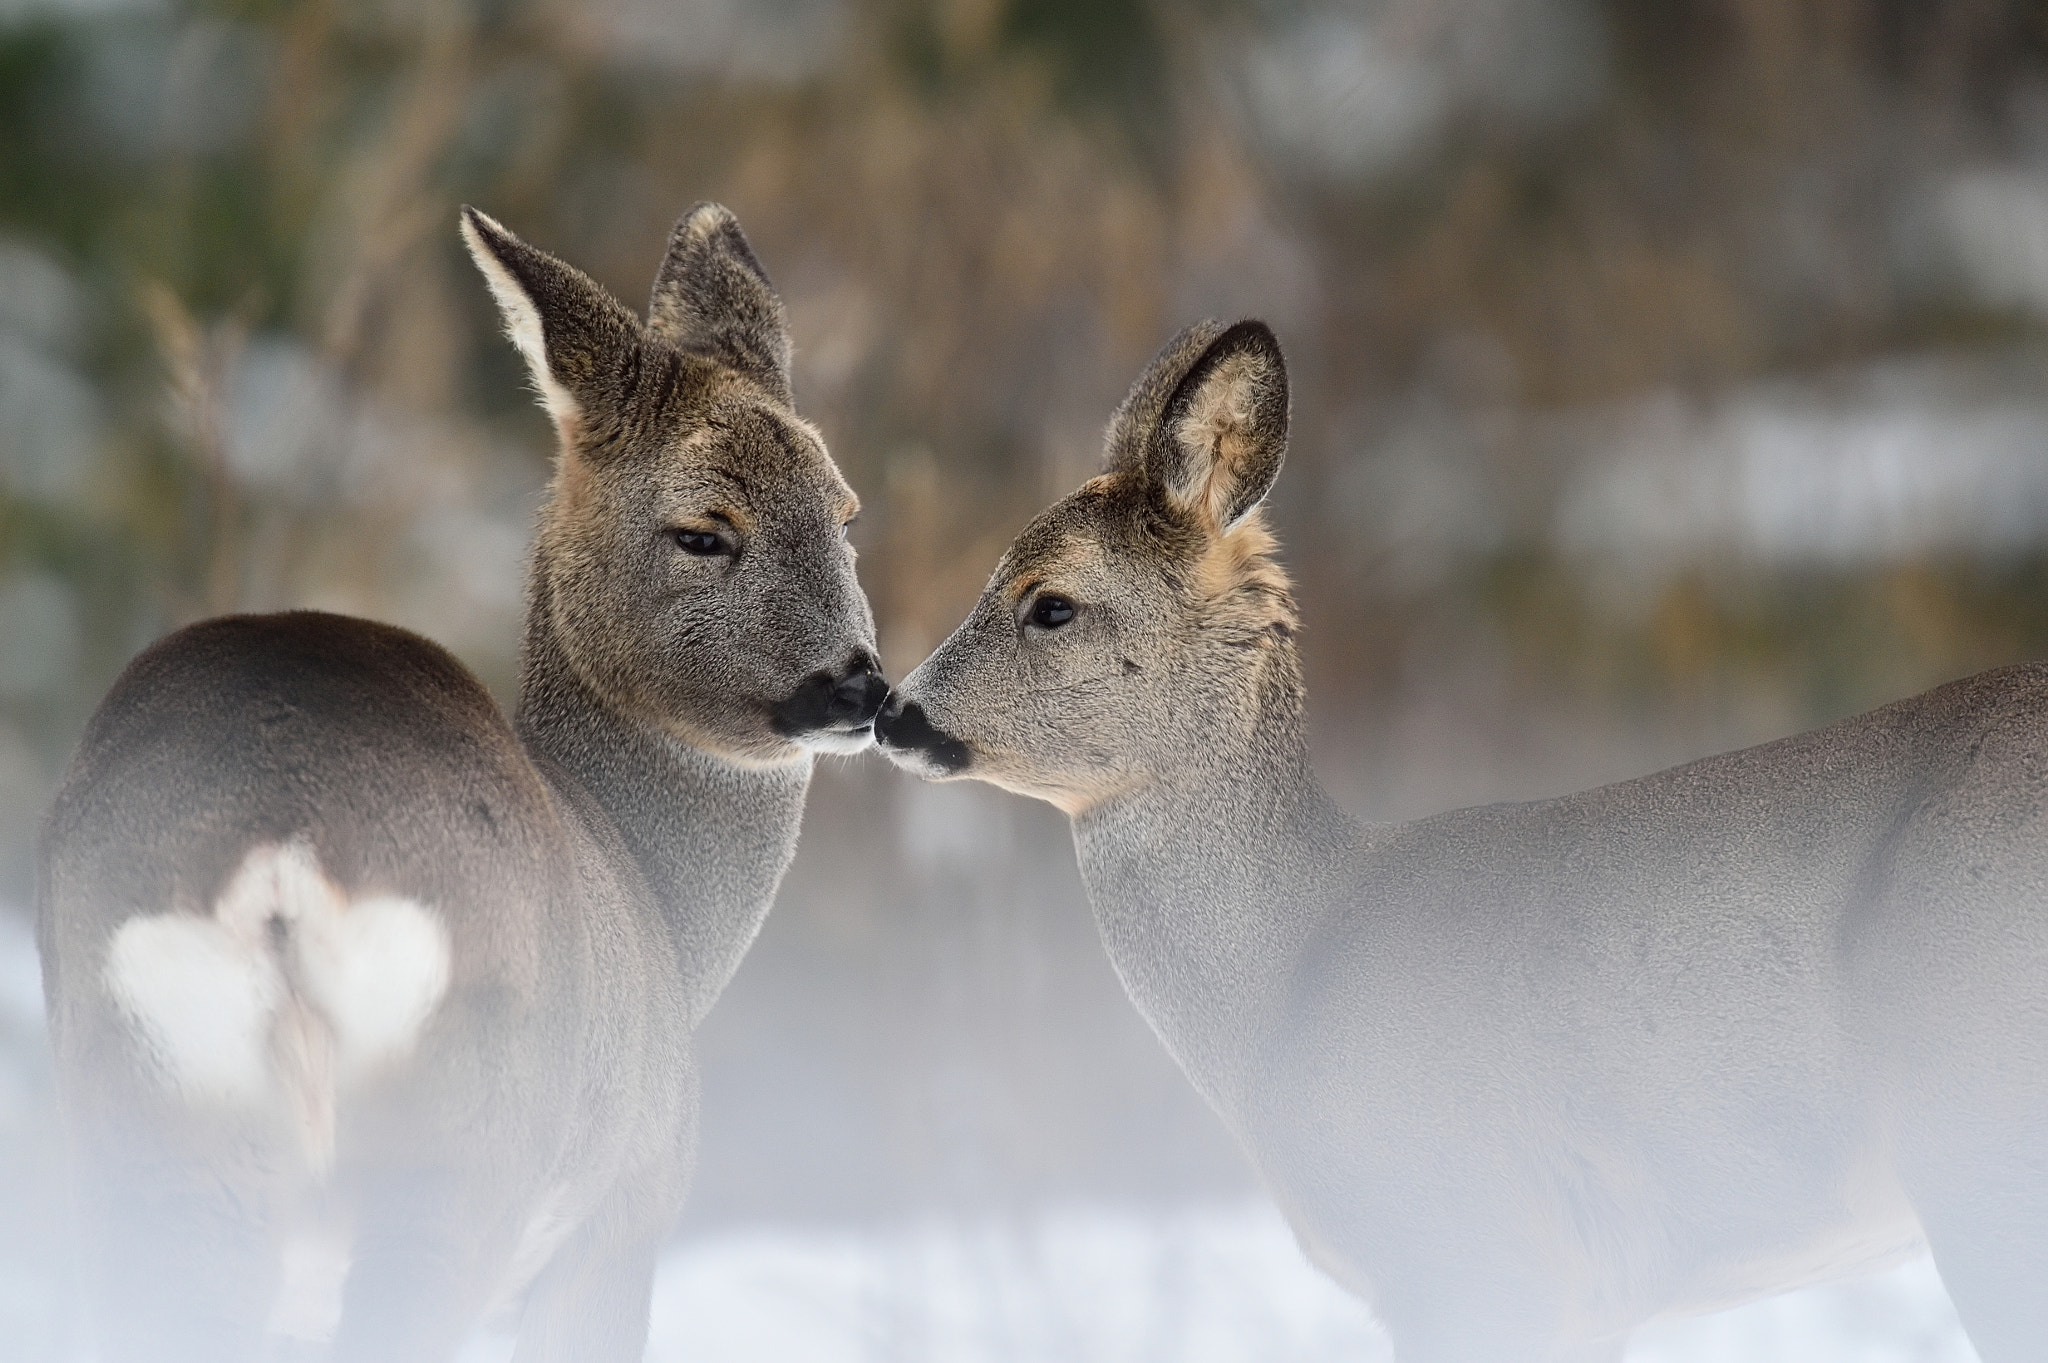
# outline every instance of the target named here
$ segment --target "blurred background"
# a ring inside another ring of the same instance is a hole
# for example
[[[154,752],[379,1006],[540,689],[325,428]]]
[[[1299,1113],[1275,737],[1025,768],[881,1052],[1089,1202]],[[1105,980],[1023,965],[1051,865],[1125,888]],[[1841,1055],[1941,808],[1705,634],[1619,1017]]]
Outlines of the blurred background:
[[[1296,436],[1272,506],[1302,603],[1319,768],[1344,804],[1375,820],[1573,789],[1821,723],[1975,669],[2048,652],[2048,6],[2031,0],[315,0],[0,0],[0,1354],[34,1362],[83,1357],[64,1269],[65,1225],[29,915],[34,824],[89,708],[130,654],[171,627],[220,610],[318,606],[399,622],[445,642],[511,701],[526,538],[548,467],[549,433],[453,227],[468,201],[640,304],[673,218],[703,197],[734,207],[789,306],[799,397],[867,506],[855,532],[891,676],[907,670],[960,619],[1013,531],[1094,469],[1104,418],[1155,346],[1193,318],[1260,314],[1290,354]],[[798,861],[756,950],[707,1024],[703,1160],[656,1310],[656,1359],[1367,1359],[1386,1355],[1363,1310],[1305,1268],[1224,1136],[1131,1011],[1100,953],[1060,816],[982,787],[919,787],[870,756],[819,771]],[[1634,1358],[1968,1358],[1926,1264],[1652,1335]]]

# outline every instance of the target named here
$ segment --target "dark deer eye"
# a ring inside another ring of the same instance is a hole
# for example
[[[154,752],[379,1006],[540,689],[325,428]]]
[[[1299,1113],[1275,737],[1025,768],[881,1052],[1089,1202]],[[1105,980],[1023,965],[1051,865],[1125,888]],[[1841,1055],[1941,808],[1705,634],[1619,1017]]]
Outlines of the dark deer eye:
[[[722,537],[713,532],[685,529],[679,529],[672,532],[672,536],[677,546],[687,553],[698,556],[713,556],[727,552],[726,544]]]
[[[1033,606],[1029,619],[1032,624],[1044,629],[1053,629],[1064,625],[1072,620],[1075,614],[1074,604],[1066,598],[1050,594],[1039,595]]]

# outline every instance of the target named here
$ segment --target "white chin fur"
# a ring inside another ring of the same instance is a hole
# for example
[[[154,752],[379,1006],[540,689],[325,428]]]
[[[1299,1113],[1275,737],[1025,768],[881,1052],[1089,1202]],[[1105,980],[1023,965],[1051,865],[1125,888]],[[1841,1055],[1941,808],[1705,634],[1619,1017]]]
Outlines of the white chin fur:
[[[878,748],[893,765],[924,780],[933,781],[946,779],[956,774],[944,769],[929,760],[921,750],[896,747],[877,744]]]
[[[852,755],[860,753],[874,744],[872,726],[855,731],[819,731],[804,735],[797,740],[801,746],[814,753],[841,755]]]

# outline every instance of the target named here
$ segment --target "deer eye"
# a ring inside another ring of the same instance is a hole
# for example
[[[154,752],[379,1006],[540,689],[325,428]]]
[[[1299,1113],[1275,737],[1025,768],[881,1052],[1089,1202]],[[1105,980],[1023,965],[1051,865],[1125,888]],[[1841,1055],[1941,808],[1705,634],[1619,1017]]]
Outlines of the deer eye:
[[[1069,599],[1053,594],[1042,594],[1035,601],[1029,617],[1029,623],[1044,629],[1053,629],[1065,625],[1075,617],[1075,606]]]
[[[679,528],[670,533],[677,546],[685,552],[697,556],[712,556],[728,553],[729,549],[725,539],[715,532]]]

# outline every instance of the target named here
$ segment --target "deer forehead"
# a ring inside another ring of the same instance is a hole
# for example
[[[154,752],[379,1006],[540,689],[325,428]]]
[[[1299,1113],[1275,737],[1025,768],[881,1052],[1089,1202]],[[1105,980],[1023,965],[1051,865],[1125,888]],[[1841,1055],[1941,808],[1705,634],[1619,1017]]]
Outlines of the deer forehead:
[[[1163,568],[1177,561],[1184,547],[1160,531],[1145,507],[1143,488],[1116,474],[1094,478],[1033,521],[1013,543],[997,573],[994,585],[1014,600],[1041,583],[1107,587],[1118,582],[1130,584],[1134,571],[1151,565]]]
[[[1079,528],[1061,535],[1036,539],[1031,544],[1015,546],[995,578],[998,594],[1011,601],[1016,601],[1040,586],[1072,585],[1097,577],[1106,565],[1106,557],[1099,539]]]
[[[758,516],[779,511],[822,509],[840,520],[851,519],[860,505],[812,426],[791,414],[759,412],[732,419],[695,424],[653,458],[619,470],[622,491],[652,497],[664,511],[680,513],[719,512],[745,528]]]

